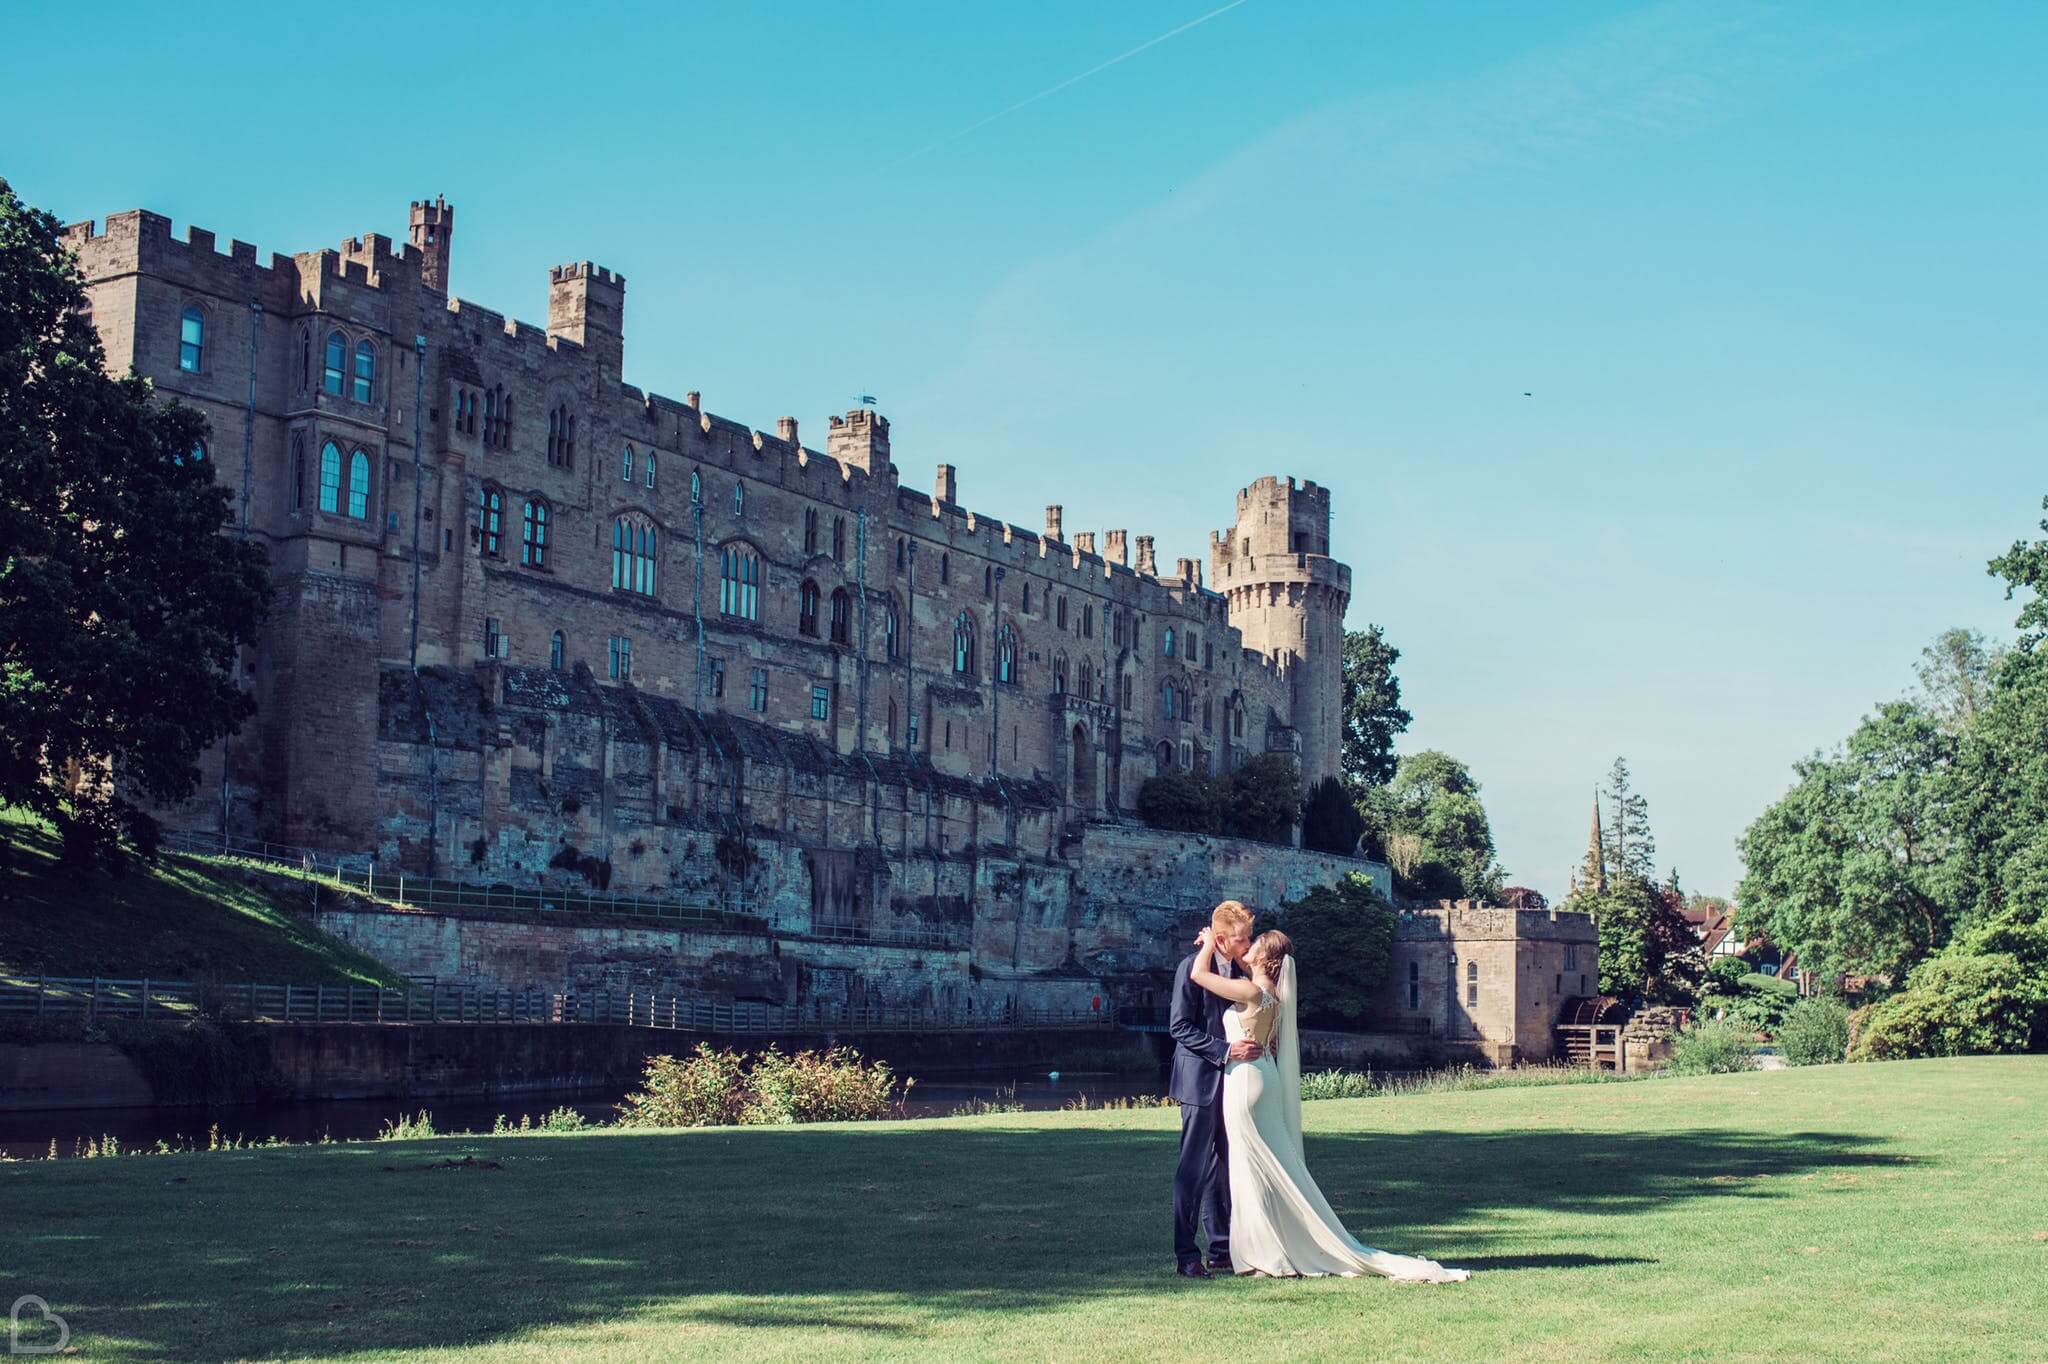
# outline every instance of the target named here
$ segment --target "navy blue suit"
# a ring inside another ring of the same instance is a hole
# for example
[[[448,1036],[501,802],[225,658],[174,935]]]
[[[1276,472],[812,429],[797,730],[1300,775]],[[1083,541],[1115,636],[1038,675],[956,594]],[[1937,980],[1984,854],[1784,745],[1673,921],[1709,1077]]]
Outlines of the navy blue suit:
[[[1175,1043],[1167,1096],[1179,1103],[1183,1126],[1173,1191],[1174,1241],[1177,1264],[1198,1260],[1198,1221],[1206,1221],[1211,1259],[1227,1259],[1230,1210],[1227,1170],[1228,1151],[1222,1111],[1222,1078],[1227,1056],[1223,1017],[1229,1003],[1191,981],[1193,953],[1177,966],[1168,1030]],[[1217,957],[1216,972],[1228,978],[1239,974],[1233,963]]]

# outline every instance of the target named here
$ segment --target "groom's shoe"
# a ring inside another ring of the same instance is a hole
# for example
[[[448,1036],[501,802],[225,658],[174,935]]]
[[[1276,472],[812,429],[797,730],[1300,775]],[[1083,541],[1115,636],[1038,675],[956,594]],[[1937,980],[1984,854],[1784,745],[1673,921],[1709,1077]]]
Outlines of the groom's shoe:
[[[1177,1276],[1198,1279],[1209,1279],[1213,1277],[1199,1260],[1182,1262],[1177,1265],[1176,1272]]]
[[[1215,1273],[1226,1274],[1235,1274],[1233,1262],[1227,1257],[1212,1256],[1206,1261],[1206,1269]]]

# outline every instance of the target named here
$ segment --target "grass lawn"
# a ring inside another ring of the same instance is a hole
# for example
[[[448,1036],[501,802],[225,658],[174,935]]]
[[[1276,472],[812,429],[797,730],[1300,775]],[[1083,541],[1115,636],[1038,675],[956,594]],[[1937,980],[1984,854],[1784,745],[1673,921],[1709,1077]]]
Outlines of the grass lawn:
[[[379,963],[294,916],[286,894],[249,883],[234,868],[166,854],[155,867],[135,863],[123,875],[87,874],[59,865],[56,834],[14,810],[0,810],[0,977],[50,976],[181,979],[214,978],[230,982],[405,985]]]
[[[1380,1281],[1175,1280],[1170,1270],[1168,1192],[1177,1119],[1173,1110],[1017,1115],[893,1124],[476,1138],[0,1166],[0,1291],[46,1297],[85,1357],[547,1360],[751,1358],[1618,1360],[2041,1360],[2048,1357],[2048,1057],[1855,1065],[1698,1079],[1319,1102],[1308,1106],[1309,1160],[1333,1201],[1369,1242],[1474,1268],[1464,1286],[1399,1286]],[[502,1168],[420,1168],[470,1153]]]

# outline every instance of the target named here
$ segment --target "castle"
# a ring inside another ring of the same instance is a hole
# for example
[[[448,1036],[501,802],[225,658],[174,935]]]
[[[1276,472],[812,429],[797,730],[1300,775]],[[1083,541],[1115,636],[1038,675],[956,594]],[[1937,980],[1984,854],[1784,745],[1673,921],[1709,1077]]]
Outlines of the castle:
[[[66,227],[112,369],[134,369],[211,422],[208,458],[233,496],[233,529],[267,545],[276,589],[271,621],[243,661],[258,717],[210,758],[202,794],[170,822],[330,850],[369,850],[389,869],[480,882],[570,881],[740,908],[814,937],[959,946],[987,976],[1062,971],[1075,981],[1157,969],[1159,918],[1235,892],[1256,903],[1372,864],[1225,840],[1177,840],[1169,891],[1107,903],[1090,869],[1128,881],[1132,805],[1143,780],[1166,769],[1228,770],[1260,752],[1293,755],[1306,783],[1339,770],[1341,639],[1351,572],[1330,556],[1328,490],[1265,476],[1238,492],[1233,523],[1197,558],[1160,571],[1151,536],[1068,531],[1054,505],[1037,531],[970,511],[949,463],[921,490],[901,481],[885,417],[866,406],[830,419],[823,452],[802,444],[795,417],[759,431],[623,383],[625,278],[584,261],[551,269],[545,329],[452,296],[454,209],[439,199],[412,203],[408,241],[369,234],[327,249],[272,257],[141,211]]]

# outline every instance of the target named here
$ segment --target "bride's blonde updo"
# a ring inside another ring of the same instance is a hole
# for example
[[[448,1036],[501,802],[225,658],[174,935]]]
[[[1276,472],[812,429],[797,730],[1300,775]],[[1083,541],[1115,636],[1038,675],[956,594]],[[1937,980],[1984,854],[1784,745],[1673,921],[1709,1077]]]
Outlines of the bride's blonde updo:
[[[1277,929],[1271,929],[1256,938],[1246,954],[1249,959],[1254,959],[1263,965],[1266,970],[1277,977],[1285,960],[1293,954],[1293,943],[1286,934]]]

